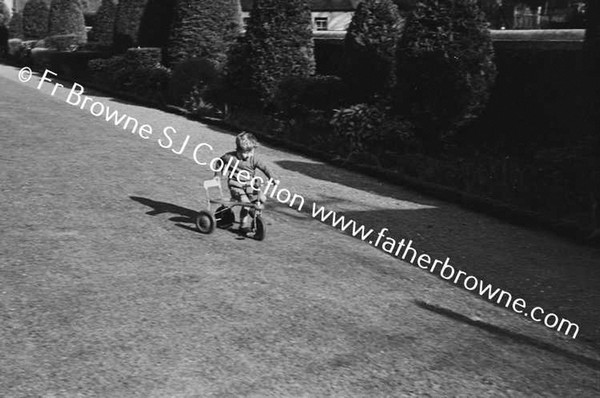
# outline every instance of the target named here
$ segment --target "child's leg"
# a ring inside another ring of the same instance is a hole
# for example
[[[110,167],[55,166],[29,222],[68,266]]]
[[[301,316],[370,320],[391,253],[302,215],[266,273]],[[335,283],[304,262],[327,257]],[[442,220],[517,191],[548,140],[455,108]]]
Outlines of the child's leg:
[[[240,211],[240,229],[250,229],[250,221],[251,217],[250,217],[248,208],[244,207],[242,207]],[[245,203],[251,203],[251,202],[247,194],[243,193],[245,194],[240,195],[240,202]]]

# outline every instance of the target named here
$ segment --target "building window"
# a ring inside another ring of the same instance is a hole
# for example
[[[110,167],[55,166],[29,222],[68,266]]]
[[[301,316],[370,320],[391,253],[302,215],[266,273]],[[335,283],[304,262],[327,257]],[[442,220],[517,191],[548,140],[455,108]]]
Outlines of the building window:
[[[314,26],[315,30],[319,31],[323,31],[328,30],[328,18],[326,17],[315,17],[314,20]]]

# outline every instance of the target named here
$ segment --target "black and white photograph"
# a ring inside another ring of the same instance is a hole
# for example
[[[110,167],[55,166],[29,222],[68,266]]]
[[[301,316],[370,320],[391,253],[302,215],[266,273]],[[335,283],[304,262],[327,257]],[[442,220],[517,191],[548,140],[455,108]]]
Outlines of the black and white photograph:
[[[600,397],[600,0],[0,0],[0,398],[385,397]]]

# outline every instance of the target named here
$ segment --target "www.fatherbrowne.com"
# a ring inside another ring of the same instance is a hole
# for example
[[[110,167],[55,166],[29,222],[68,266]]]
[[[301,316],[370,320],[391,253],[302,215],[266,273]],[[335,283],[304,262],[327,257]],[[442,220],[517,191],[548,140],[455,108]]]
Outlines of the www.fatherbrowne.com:
[[[375,247],[379,247],[384,251],[432,273],[437,272],[442,278],[471,291],[475,291],[481,296],[497,304],[501,304],[517,313],[530,318],[537,322],[542,322],[547,327],[562,332],[566,335],[571,335],[574,340],[580,331],[578,325],[553,313],[546,313],[542,307],[535,307],[528,311],[526,301],[521,298],[513,298],[510,293],[485,283],[481,280],[460,270],[455,269],[451,264],[448,256],[444,261],[437,259],[433,259],[427,254],[419,254],[413,246],[413,241],[402,239],[398,242],[393,238],[385,235],[388,228],[381,229],[375,236],[372,229],[366,229],[364,225],[358,225],[353,219],[347,219],[333,211],[329,211],[313,202],[312,217],[326,223],[330,223],[333,227],[338,228],[342,231],[350,233],[353,237],[357,237]]]

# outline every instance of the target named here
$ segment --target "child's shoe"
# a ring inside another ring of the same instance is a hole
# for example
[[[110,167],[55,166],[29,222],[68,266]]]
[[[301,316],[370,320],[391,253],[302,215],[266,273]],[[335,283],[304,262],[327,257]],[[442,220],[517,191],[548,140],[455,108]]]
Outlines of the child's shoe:
[[[240,232],[245,233],[250,232],[251,228],[251,217],[249,216],[244,216],[240,222],[240,229],[239,227]]]

